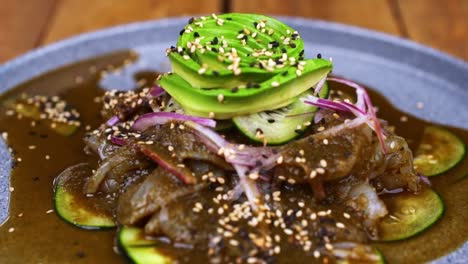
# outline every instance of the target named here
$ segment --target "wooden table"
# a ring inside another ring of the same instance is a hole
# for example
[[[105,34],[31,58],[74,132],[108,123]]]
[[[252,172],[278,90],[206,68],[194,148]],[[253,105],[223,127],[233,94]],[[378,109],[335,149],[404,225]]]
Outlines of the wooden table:
[[[229,12],[246,12],[279,15],[299,16],[343,23],[363,27],[396,35],[436,48],[468,61],[468,0],[320,0],[154,0],[0,0],[0,63],[4,62],[35,48],[78,34],[120,24],[172,16]]]

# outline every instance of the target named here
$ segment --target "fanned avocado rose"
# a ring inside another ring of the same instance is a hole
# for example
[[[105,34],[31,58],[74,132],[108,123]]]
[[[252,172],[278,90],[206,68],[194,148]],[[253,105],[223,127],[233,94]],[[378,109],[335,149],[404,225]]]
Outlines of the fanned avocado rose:
[[[261,15],[232,13],[190,19],[187,25],[182,29],[176,46],[168,49],[167,54],[170,60],[173,72],[165,75],[160,80],[160,84],[185,110],[189,114],[220,119],[226,119],[241,115],[276,109],[290,104],[301,94],[316,84],[331,71],[332,65],[330,61],[321,59],[304,59],[304,44],[297,31],[273,18]]]

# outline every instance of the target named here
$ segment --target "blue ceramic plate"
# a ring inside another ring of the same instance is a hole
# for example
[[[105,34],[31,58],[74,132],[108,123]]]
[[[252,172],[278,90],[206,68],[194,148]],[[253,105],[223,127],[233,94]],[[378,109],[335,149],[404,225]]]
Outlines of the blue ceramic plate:
[[[394,104],[404,111],[427,120],[468,129],[468,63],[435,50],[406,40],[380,33],[344,25],[298,18],[284,17],[279,18],[299,31],[305,42],[309,58],[319,52],[325,57],[332,57],[335,65],[334,73],[376,88]],[[128,73],[143,70],[152,70],[167,71],[168,65],[165,56],[165,49],[175,43],[180,29],[186,24],[187,18],[175,18],[127,25],[82,35],[41,48],[0,66],[0,94],[36,76],[67,64],[114,51],[133,48],[140,56],[139,62],[124,70]],[[9,192],[10,156],[4,143],[0,141],[0,223],[8,216]],[[465,263],[468,258],[468,242],[464,247],[436,261],[438,263]],[[128,87],[132,86],[132,78],[115,78],[111,77],[104,79],[111,87],[113,82],[119,82],[119,87],[126,83]],[[423,111],[416,107],[416,102],[423,102],[426,106]]]

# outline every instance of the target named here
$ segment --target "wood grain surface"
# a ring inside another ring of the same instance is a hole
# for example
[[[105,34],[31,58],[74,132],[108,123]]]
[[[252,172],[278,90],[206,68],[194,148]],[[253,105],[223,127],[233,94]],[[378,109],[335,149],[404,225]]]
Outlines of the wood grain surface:
[[[121,24],[175,16],[231,12],[246,12],[278,15],[297,16],[349,24],[400,36],[435,48],[468,61],[468,0],[329,0],[325,1],[317,0],[171,0],[134,0],[130,1],[106,0],[0,0],[0,63],[4,62],[37,47],[78,34]]]

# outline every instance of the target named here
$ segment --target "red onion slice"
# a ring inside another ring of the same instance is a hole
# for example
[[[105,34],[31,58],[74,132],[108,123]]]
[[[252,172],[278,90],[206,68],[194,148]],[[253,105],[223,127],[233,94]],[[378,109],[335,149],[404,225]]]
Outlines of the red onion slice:
[[[120,122],[119,117],[116,115],[110,118],[110,119],[106,121],[106,125],[109,126],[113,126]]]
[[[204,126],[211,127],[215,127],[217,122],[212,119],[204,118],[191,116],[170,112],[154,112],[152,113],[148,113],[141,116],[136,120],[132,127],[132,129],[139,131],[143,131],[152,126],[160,124],[164,124],[171,121],[192,121]]]
[[[158,97],[164,94],[165,92],[165,91],[161,86],[157,85],[153,87],[150,92],[151,96],[156,97]]]

